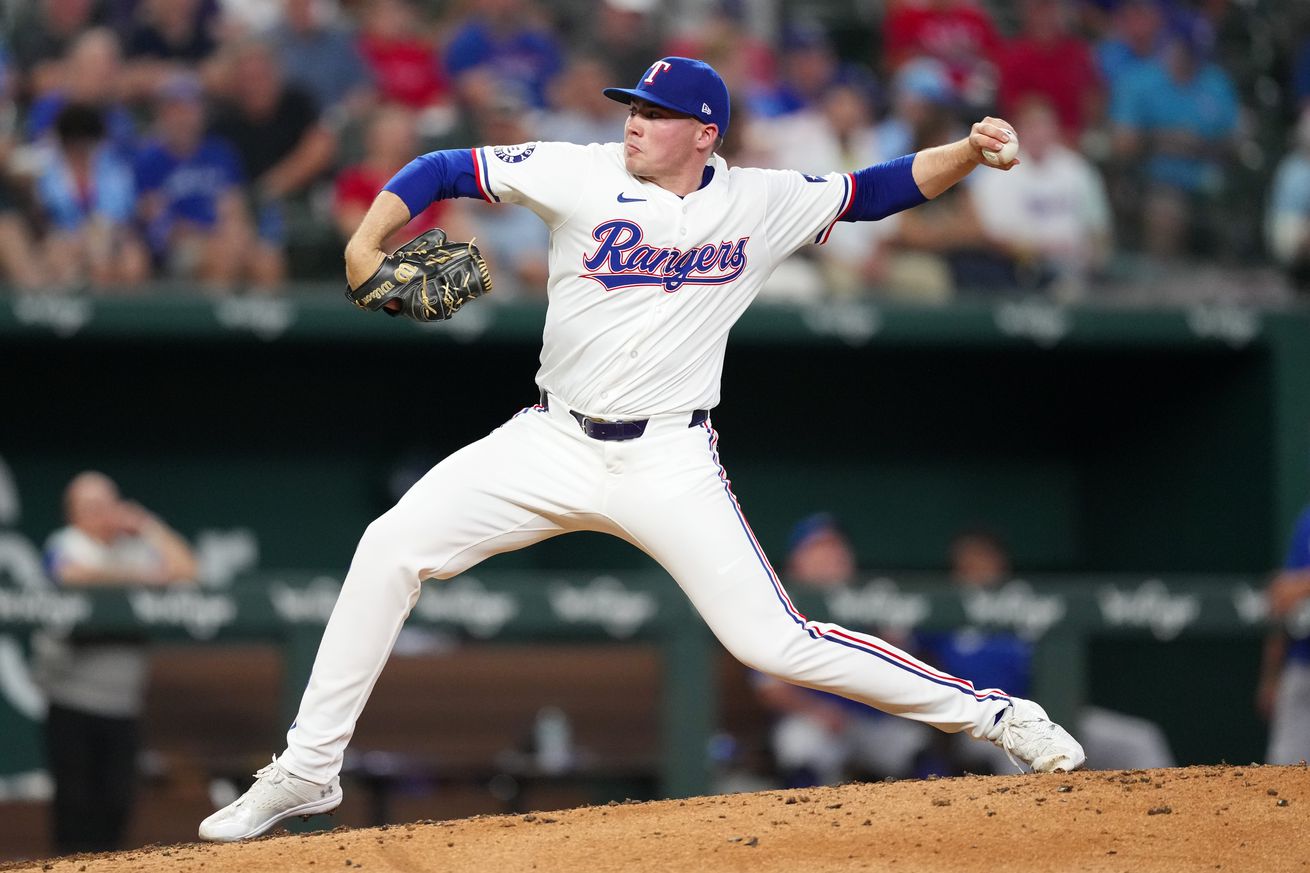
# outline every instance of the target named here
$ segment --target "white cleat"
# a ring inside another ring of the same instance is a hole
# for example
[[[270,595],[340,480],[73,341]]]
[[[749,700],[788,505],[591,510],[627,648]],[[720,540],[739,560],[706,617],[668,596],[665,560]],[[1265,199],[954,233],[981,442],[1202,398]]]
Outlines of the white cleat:
[[[1015,696],[986,737],[1002,748],[1017,766],[1027,765],[1034,772],[1072,771],[1082,766],[1087,758],[1083,748],[1064,728],[1050,720],[1046,712],[1035,702]]]
[[[258,771],[256,781],[246,793],[232,803],[206,818],[199,826],[199,837],[207,841],[230,842],[251,838],[264,833],[283,820],[298,815],[303,817],[332,811],[340,805],[343,796],[337,776],[325,785],[309,782],[290,773],[280,765],[275,756],[273,762]]]

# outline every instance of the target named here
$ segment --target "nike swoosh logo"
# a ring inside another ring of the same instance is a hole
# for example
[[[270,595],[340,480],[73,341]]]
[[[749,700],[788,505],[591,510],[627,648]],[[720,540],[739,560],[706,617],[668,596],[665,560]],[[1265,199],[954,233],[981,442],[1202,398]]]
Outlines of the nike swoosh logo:
[[[627,198],[624,194],[620,193],[617,198],[617,202],[622,203],[647,202],[645,198]]]

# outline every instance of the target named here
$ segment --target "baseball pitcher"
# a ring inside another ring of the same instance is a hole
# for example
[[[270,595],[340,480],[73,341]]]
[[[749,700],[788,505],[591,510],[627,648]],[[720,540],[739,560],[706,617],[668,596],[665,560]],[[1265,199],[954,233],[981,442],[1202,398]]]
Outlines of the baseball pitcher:
[[[989,117],[973,125],[969,137],[849,174],[816,175],[728,166],[715,152],[730,123],[729,93],[719,75],[703,61],[670,56],[654,62],[632,89],[610,88],[604,94],[631,107],[619,143],[584,145],[540,142],[428,153],[403,168],[378,196],[346,249],[348,296],[359,306],[425,321],[449,318],[464,304],[491,289],[492,279],[476,247],[432,230],[388,257],[381,241],[439,198],[472,197],[530,208],[550,229],[548,301],[537,382],[541,400],[438,464],[364,532],[324,636],[284,753],[262,769],[250,791],[200,824],[202,839],[228,841],[255,837],[289,816],[328,812],[341,803],[339,772],[351,733],[425,579],[447,580],[495,554],[580,529],[610,533],[647,552],[675,579],[724,646],[746,665],[779,679],[855,699],[884,711],[995,743],[1035,771],[1072,770],[1085,762],[1082,747],[1035,703],[939,671],[877,638],[807,618],[794,607],[740,508],[721,459],[710,411],[717,405],[727,336],[775,266],[802,246],[826,241],[838,221],[874,221],[936,197],[981,165],[1008,171],[1018,160],[986,160],[1013,136],[1006,121]]]

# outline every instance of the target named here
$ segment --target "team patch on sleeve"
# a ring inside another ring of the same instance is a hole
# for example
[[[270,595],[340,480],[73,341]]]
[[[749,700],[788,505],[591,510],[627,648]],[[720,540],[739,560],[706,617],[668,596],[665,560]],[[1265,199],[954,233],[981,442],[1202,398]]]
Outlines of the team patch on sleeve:
[[[509,146],[498,146],[494,147],[493,152],[498,159],[507,163],[518,163],[527,159],[532,155],[536,147],[535,143]]]

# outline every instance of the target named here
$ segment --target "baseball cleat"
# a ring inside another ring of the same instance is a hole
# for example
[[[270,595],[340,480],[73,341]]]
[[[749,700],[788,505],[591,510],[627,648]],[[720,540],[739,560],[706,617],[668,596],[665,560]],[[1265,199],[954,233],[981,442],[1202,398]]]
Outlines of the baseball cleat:
[[[307,818],[312,815],[331,812],[340,805],[343,796],[337,776],[325,785],[310,782],[292,774],[282,767],[274,756],[273,762],[258,771],[256,781],[246,793],[232,803],[206,818],[199,826],[199,838],[209,841],[228,842],[252,838],[264,833],[283,820],[297,816]]]
[[[1026,764],[1034,772],[1066,772],[1078,769],[1085,763],[1086,756],[1082,747],[1064,728],[1050,720],[1046,712],[1035,702],[1014,696],[1009,707],[1003,711],[987,738],[1003,749],[1014,763],[1021,768]]]

